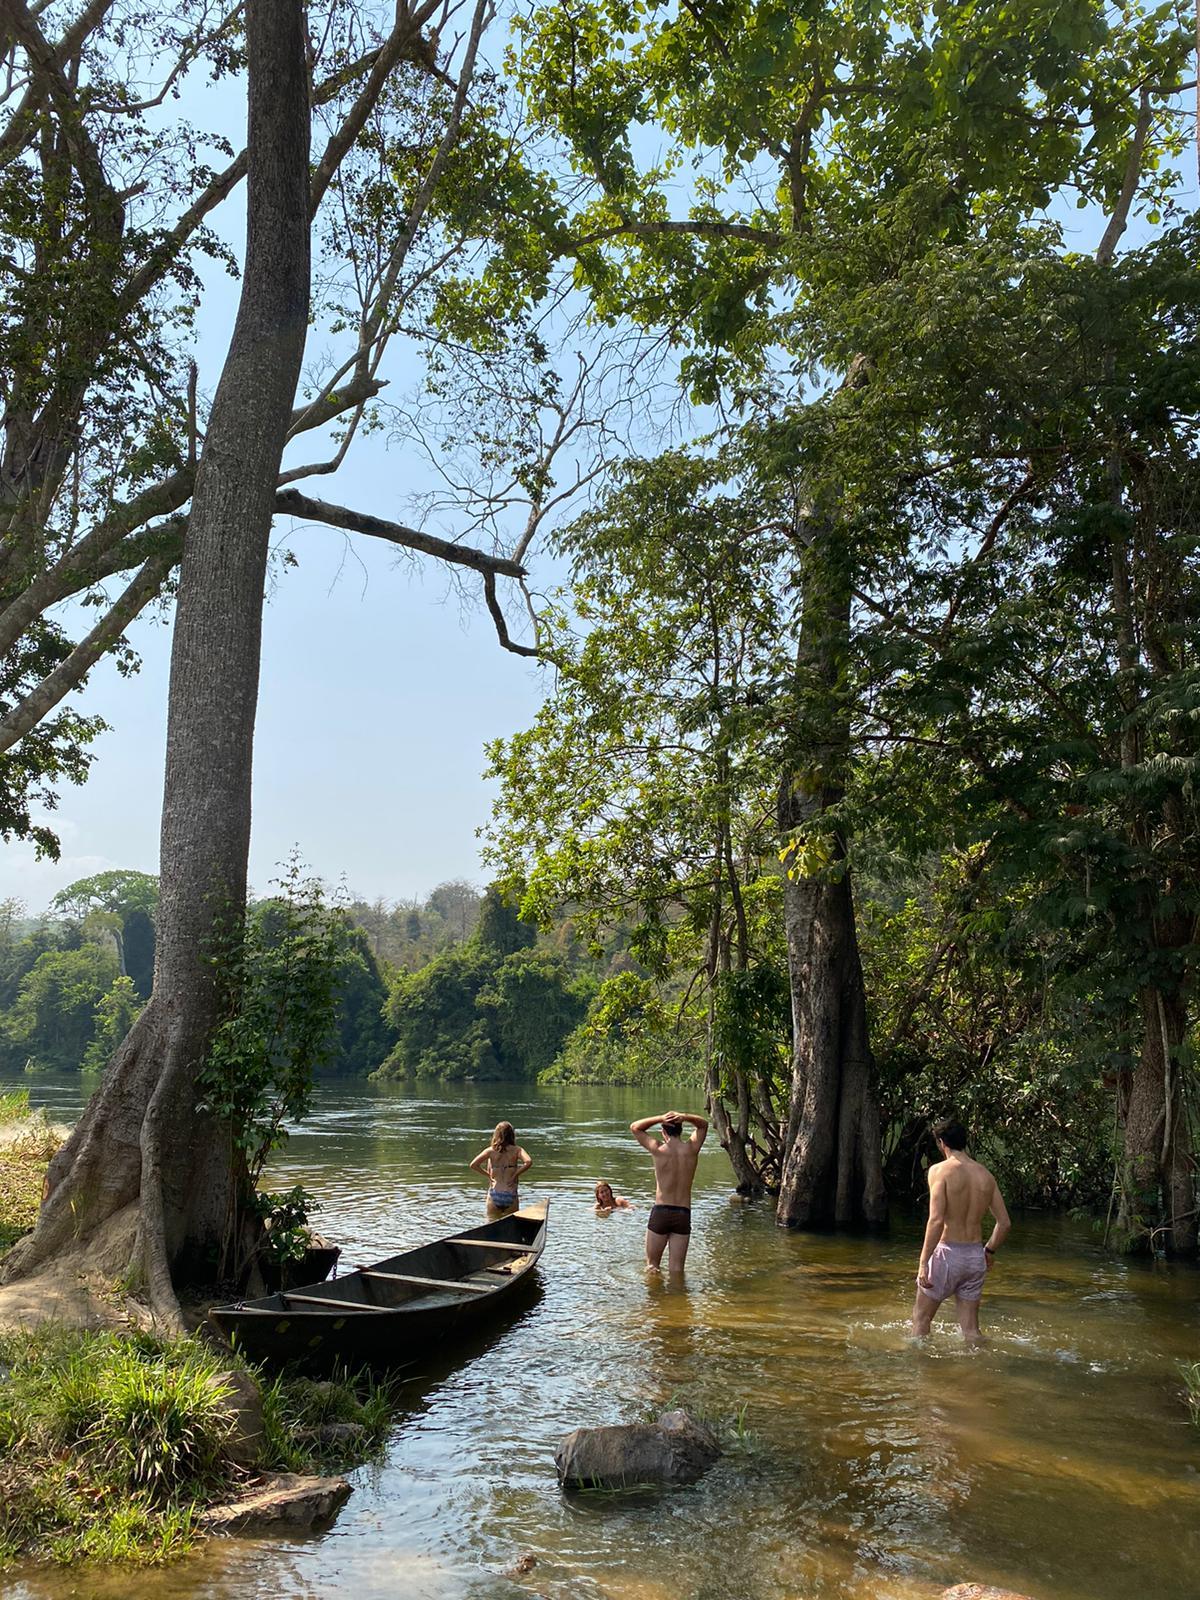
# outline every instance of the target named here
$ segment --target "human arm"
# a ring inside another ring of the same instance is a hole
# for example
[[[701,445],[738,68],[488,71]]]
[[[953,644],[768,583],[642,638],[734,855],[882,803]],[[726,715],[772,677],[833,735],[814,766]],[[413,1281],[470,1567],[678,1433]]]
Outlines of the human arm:
[[[671,1113],[673,1117],[686,1124],[690,1124],[697,1130],[694,1145],[697,1150],[702,1146],[706,1138],[709,1126],[708,1119],[698,1114],[680,1113]]]
[[[994,1219],[994,1226],[990,1237],[985,1246],[986,1260],[989,1268],[996,1251],[1008,1236],[1011,1228],[1011,1222],[1006,1205],[997,1184],[993,1180],[993,1190],[989,1207]]]
[[[944,1231],[946,1200],[944,1178],[935,1166],[928,1171],[928,1180],[930,1200],[928,1220],[920,1255],[918,1274],[918,1286],[926,1285],[928,1261],[941,1239]]]
[[[469,1169],[477,1172],[486,1175],[485,1170],[492,1152],[490,1146],[479,1153],[469,1164]]]
[[[533,1164],[532,1159],[523,1148],[519,1148],[518,1153],[518,1163],[516,1169],[515,1176],[519,1178],[523,1173],[529,1171]]]
[[[648,1130],[652,1127],[661,1123],[668,1114],[664,1113],[644,1118],[630,1124],[630,1131],[637,1140],[648,1152],[655,1153],[661,1146],[660,1141],[656,1138],[650,1136]]]

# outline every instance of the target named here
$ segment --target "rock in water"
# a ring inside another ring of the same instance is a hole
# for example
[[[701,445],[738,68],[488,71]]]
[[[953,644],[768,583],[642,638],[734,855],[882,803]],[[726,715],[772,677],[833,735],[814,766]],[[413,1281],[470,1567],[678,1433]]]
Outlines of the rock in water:
[[[554,1456],[560,1484],[567,1489],[631,1487],[636,1484],[684,1484],[694,1482],[720,1457],[721,1449],[711,1430],[682,1410],[666,1413],[653,1424],[632,1424],[578,1429],[561,1439]]]
[[[1032,1597],[992,1586],[973,1583],[959,1584],[943,1591],[943,1600],[1032,1600]]]
[[[267,1526],[296,1529],[307,1528],[332,1517],[351,1493],[351,1484],[343,1477],[307,1477],[290,1474],[280,1474],[268,1480],[252,1494],[236,1502],[207,1509],[199,1518],[200,1525],[209,1532],[230,1533]]]

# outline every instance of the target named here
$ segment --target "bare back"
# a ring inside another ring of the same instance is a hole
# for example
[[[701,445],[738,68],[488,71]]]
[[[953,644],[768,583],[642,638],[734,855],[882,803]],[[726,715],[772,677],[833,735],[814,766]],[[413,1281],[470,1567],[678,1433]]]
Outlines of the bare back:
[[[697,1166],[700,1144],[698,1139],[685,1139],[681,1137],[669,1137],[659,1141],[653,1140],[647,1145],[655,1165],[656,1185],[655,1203],[662,1205],[690,1207],[692,1186]]]
[[[932,1202],[940,1195],[943,1208],[943,1227],[940,1242],[950,1244],[980,1244],[983,1217],[989,1212],[1008,1221],[996,1182],[989,1168],[965,1155],[937,1163],[929,1169],[929,1185]]]

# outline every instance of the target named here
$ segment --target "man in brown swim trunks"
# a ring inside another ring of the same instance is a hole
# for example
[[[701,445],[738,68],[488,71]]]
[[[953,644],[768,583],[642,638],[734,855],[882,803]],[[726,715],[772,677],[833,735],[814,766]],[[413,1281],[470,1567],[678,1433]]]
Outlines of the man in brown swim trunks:
[[[931,1131],[943,1159],[928,1169],[930,1201],[929,1218],[920,1257],[912,1322],[912,1333],[919,1338],[928,1334],[935,1314],[944,1300],[954,1294],[961,1334],[970,1342],[980,1341],[979,1310],[985,1278],[996,1252],[1010,1232],[1010,1218],[996,1182],[989,1170],[966,1153],[968,1138],[965,1128],[953,1118],[935,1124]],[[990,1212],[995,1223],[987,1244],[980,1243],[983,1216]]]
[[[632,1122],[629,1129],[654,1160],[656,1179],[655,1203],[649,1215],[645,1239],[646,1263],[650,1270],[659,1270],[664,1250],[669,1247],[669,1269],[672,1274],[682,1273],[689,1245],[691,1226],[691,1193],[699,1152],[708,1131],[708,1120],[698,1115],[670,1112]],[[684,1124],[691,1124],[697,1131],[695,1138],[683,1139]],[[661,1141],[647,1131],[660,1123],[664,1136]]]

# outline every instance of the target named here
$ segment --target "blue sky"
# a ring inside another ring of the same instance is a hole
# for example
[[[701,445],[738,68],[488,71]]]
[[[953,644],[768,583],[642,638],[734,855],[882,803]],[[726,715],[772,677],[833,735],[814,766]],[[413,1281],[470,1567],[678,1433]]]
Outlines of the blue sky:
[[[298,556],[299,568],[282,570],[266,606],[255,768],[251,883],[261,892],[294,845],[321,876],[367,898],[422,896],[448,877],[482,878],[475,833],[489,813],[489,790],[482,780],[484,742],[529,722],[541,700],[536,666],[501,649],[486,611],[463,603],[440,563],[407,560],[380,542],[307,525],[291,534],[281,518],[274,535]],[[82,788],[65,787],[51,820],[63,843],[60,862],[37,861],[32,847],[17,842],[0,850],[0,898],[15,894],[37,913],[57,890],[83,875],[115,866],[156,872],[171,630],[163,622],[142,618],[128,634],[143,663],[138,675],[123,680],[109,661],[96,667],[78,704],[112,724],[96,742],[92,775]],[[304,485],[316,495],[396,520],[414,521],[410,498],[433,487],[428,469],[411,450],[388,449],[379,434],[357,441],[339,474]],[[201,390],[214,391],[236,306],[237,285],[210,265],[197,347]],[[190,84],[174,111],[240,142],[245,103],[238,83]],[[397,341],[384,372],[397,399],[413,389],[421,374],[416,359]],[[225,237],[237,248],[243,224],[244,188],[238,189],[220,223]],[[479,582],[467,573],[462,588],[478,603]],[[309,359],[320,353],[320,332],[309,338]],[[452,535],[453,522],[442,516],[432,528]]]

